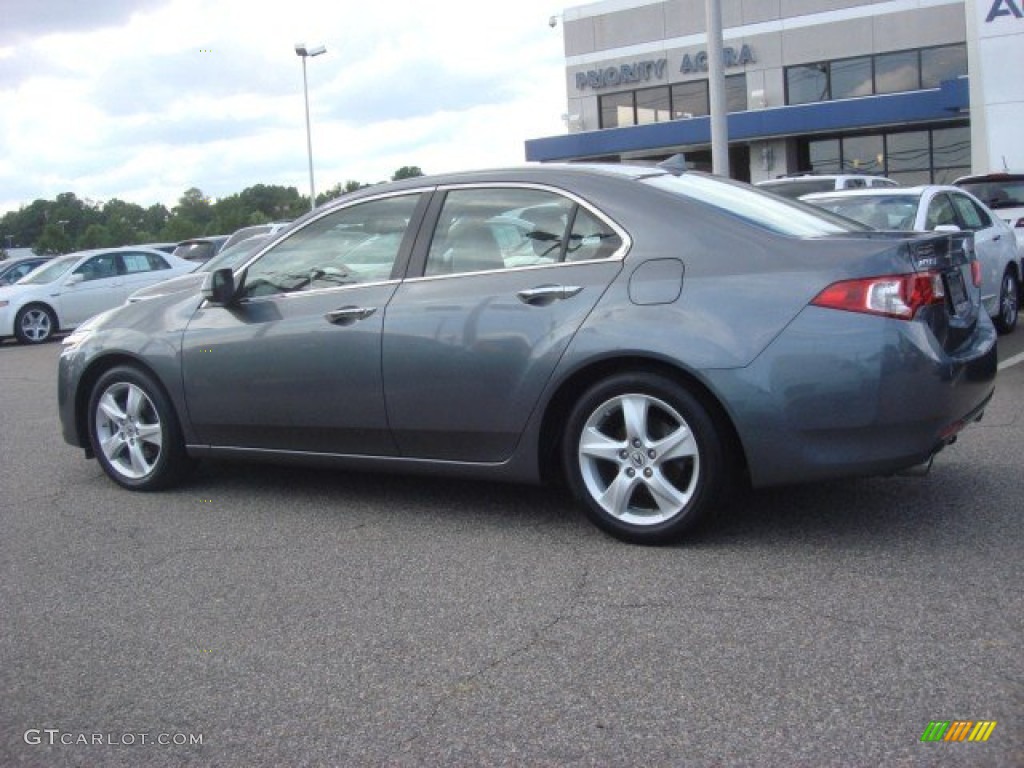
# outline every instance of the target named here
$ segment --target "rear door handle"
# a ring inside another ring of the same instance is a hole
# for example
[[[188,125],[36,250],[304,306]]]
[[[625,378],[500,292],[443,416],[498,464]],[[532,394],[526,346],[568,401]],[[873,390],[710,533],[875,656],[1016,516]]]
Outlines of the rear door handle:
[[[567,299],[577,295],[583,290],[582,286],[545,285],[534,288],[521,290],[516,294],[518,299],[524,303],[535,306],[546,306],[557,300]]]
[[[329,323],[340,325],[351,325],[357,321],[365,319],[376,313],[376,307],[363,307],[347,306],[326,313],[325,317]]]

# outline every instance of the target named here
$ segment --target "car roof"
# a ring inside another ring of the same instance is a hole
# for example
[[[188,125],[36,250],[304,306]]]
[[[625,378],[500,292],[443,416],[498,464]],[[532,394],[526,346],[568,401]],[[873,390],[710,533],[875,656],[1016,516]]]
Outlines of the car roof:
[[[949,191],[964,194],[965,191],[951,185],[919,185],[911,187],[885,187],[846,189],[842,189],[823,192],[811,193],[800,197],[804,200],[809,200],[831,198],[883,197],[890,197],[902,195],[918,197],[929,192]]]
[[[1005,172],[997,172],[986,174],[978,174],[963,176],[954,180],[953,184],[956,185],[965,182],[1007,181],[1015,181],[1024,180],[1024,171],[1018,172],[1007,171]]]

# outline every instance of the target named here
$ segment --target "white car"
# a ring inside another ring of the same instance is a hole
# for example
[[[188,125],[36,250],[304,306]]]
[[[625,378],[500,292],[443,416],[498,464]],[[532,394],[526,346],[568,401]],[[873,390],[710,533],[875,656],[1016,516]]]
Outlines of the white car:
[[[142,287],[191,271],[196,264],[154,249],[134,246],[77,252],[55,258],[34,270],[11,286],[0,287],[0,338],[15,336],[20,343],[39,343],[49,340],[56,332],[73,329],[96,314],[124,303],[129,294]]]
[[[983,304],[1000,332],[1009,333],[1015,328],[1018,319],[1021,266],[1013,230],[974,196],[954,186],[925,185],[890,189],[849,190],[805,195],[799,199],[877,229],[930,231],[937,230],[971,232],[978,261],[981,267],[981,291]]]

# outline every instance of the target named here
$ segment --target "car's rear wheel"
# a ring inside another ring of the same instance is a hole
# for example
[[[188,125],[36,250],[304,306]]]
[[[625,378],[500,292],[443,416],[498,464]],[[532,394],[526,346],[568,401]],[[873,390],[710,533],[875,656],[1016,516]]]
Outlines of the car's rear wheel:
[[[659,375],[647,373],[620,374],[596,384],[581,397],[568,419],[563,447],[563,461],[569,486],[582,503],[591,522],[615,537],[634,543],[657,544],[675,541],[707,517],[723,487],[727,472],[724,449],[713,419],[698,399],[678,383]]]
[[[995,325],[1000,332],[1005,334],[1013,331],[1017,324],[1019,313],[1019,292],[1018,283],[1012,269],[1008,268],[1003,275],[999,298],[999,313],[995,320]]]
[[[117,483],[129,489],[146,491],[160,489],[177,481],[189,465],[179,424],[172,405],[162,389],[149,374],[135,367],[121,366],[105,372],[94,385],[89,404],[89,423],[90,439],[95,455],[106,473]]]
[[[45,342],[51,339],[57,330],[57,323],[56,316],[50,308],[39,304],[33,304],[23,308],[16,314],[14,331],[18,341],[25,344],[36,344]]]

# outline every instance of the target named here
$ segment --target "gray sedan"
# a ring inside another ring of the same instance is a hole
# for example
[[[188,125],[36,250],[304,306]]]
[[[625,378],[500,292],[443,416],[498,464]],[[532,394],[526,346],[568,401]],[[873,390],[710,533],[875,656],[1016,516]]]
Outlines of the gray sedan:
[[[653,167],[553,165],[412,179],[360,190],[309,214],[237,267],[210,272],[203,284],[118,308],[91,321],[66,339],[59,366],[59,410],[65,439],[97,460],[113,481],[131,490],[155,490],[180,481],[194,459],[205,457],[263,460],[567,485],[593,523],[616,537],[641,544],[671,541],[693,529],[737,483],[761,486],[897,471],[925,463],[983,413],[996,376],[996,333],[981,304],[970,256],[952,234],[881,233],[743,185],[696,173],[675,174]]]

